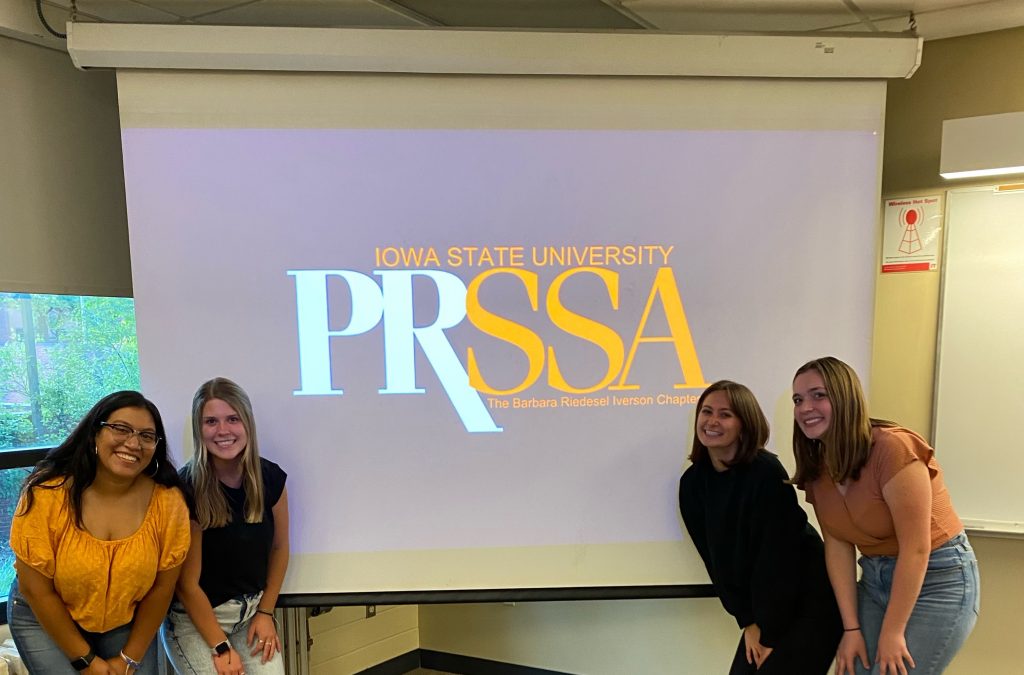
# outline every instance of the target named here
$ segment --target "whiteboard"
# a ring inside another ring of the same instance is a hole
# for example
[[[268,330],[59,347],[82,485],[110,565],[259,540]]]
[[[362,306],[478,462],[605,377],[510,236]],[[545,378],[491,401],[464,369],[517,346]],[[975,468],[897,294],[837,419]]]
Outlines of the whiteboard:
[[[946,228],[933,417],[934,441],[955,506],[968,529],[980,532],[1024,535],[1024,435],[1019,424],[1024,418],[1024,184],[951,190],[947,193]]]

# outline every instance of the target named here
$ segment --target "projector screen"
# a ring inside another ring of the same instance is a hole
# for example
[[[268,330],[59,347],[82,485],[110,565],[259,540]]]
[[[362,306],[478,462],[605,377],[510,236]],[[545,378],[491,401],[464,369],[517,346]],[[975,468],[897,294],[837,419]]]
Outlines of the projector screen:
[[[696,397],[709,382],[727,377],[750,385],[773,423],[773,446],[791,467],[789,386],[794,369],[812,357],[834,353],[866,373],[869,365],[884,83],[540,77],[479,77],[122,72],[118,74],[142,385],[163,411],[180,458],[188,456],[188,406],[198,384],[218,374],[238,381],[253,398],[263,454],[288,471],[292,555],[285,595],[704,584],[708,580],[698,556],[681,531],[676,487],[688,455]]]

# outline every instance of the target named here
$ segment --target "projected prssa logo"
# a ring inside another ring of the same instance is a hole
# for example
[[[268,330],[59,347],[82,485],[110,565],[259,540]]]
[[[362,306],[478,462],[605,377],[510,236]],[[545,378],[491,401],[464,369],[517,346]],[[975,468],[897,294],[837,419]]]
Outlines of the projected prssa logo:
[[[600,265],[577,265],[558,273],[546,290],[542,289],[539,274],[526,266],[521,258],[505,258],[505,266],[494,266],[474,275],[467,284],[459,275],[441,268],[374,269],[368,273],[349,269],[287,270],[295,283],[300,386],[293,394],[304,396],[342,395],[345,391],[332,383],[331,340],[361,335],[381,327],[385,385],[380,394],[426,394],[426,390],[416,385],[415,348],[418,344],[468,433],[502,432],[490,412],[510,407],[509,401],[490,397],[513,396],[532,386],[546,373],[546,384],[561,396],[543,401],[558,407],[560,400],[569,406],[592,405],[636,404],[636,399],[612,394],[600,398],[580,399],[598,391],[623,392],[640,389],[640,384],[629,381],[630,373],[638,348],[645,343],[671,343],[680,381],[672,383],[672,389],[700,389],[706,386],[673,270],[666,264],[650,264],[655,272],[641,317],[631,335],[624,335],[594,319],[575,312],[563,305],[559,294],[566,281],[577,275],[593,275],[603,283],[613,310],[619,311],[619,271]],[[562,374],[555,349],[529,328],[481,305],[480,290],[497,276],[509,276],[523,286],[533,311],[545,311],[553,327],[600,347],[609,363],[600,381],[585,387],[573,386]],[[522,380],[510,389],[497,389],[484,380],[474,347],[465,349],[465,366],[444,332],[467,320],[482,334],[513,344],[525,354],[528,364]],[[436,320],[430,325],[414,326],[414,282],[417,277],[433,284],[438,303]],[[351,296],[351,316],[345,328],[329,328],[329,283],[333,277],[344,281]],[[644,331],[654,309],[660,309],[668,325],[667,335],[649,335]],[[693,396],[664,394],[657,396],[658,405],[680,405],[696,402]]]

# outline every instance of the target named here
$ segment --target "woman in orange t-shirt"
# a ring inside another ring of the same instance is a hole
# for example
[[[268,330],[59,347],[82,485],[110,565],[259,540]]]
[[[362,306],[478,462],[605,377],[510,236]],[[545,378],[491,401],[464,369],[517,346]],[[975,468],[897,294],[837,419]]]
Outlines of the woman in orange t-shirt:
[[[860,380],[850,366],[831,356],[810,361],[798,370],[793,381],[794,422],[793,445],[797,468],[794,480],[813,505],[824,537],[826,566],[845,627],[836,655],[836,675],[878,674],[883,675],[934,675],[943,672],[973,629],[978,615],[979,581],[977,561],[953,506],[933,449],[918,435],[891,422],[869,418]],[[855,563],[859,549],[862,574],[858,582]]]
[[[177,473],[168,459],[164,429],[157,407],[137,392],[123,391],[109,395],[96,404],[61,445],[50,451],[29,475],[11,527],[11,545],[16,557],[17,576],[8,600],[8,620],[15,643],[30,672],[52,674],[82,672],[91,675],[155,675],[158,671],[156,644],[153,639],[169,605],[189,544],[189,518]]]

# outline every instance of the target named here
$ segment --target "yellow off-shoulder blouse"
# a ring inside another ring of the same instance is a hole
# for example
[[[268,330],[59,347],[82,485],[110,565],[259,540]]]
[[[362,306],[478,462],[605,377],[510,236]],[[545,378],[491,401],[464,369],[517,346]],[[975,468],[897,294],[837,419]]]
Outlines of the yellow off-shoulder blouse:
[[[35,486],[32,509],[23,514],[24,495],[12,521],[10,544],[18,560],[52,579],[55,588],[75,622],[87,632],[105,632],[131,622],[137,605],[150,590],[158,572],[171,569],[183,563],[190,544],[188,511],[182,494],[178,489],[156,485],[142,524],[134,533],[123,539],[108,541],[95,538],[88,532],[75,526],[70,507],[68,484],[58,487]],[[44,485],[56,485],[61,481],[55,480]]]

